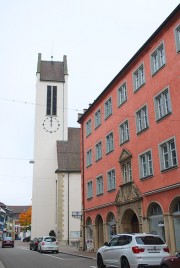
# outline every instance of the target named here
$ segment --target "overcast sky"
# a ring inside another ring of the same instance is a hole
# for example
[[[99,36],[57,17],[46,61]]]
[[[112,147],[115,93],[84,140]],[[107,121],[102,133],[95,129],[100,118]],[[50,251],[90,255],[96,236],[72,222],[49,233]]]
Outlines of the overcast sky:
[[[179,0],[61,0],[0,0],[0,75],[1,79],[0,94],[0,182],[0,201],[8,205],[30,205],[32,194],[32,179],[33,167],[29,162],[33,157],[34,125],[36,78],[36,73],[38,53],[42,53],[42,60],[50,60],[52,55],[55,61],[63,61],[63,55],[67,55],[69,76],[68,91],[68,124],[72,127],[79,127],[77,120],[77,113],[88,107],[97,97],[136,52],[175,8],[179,4]]]

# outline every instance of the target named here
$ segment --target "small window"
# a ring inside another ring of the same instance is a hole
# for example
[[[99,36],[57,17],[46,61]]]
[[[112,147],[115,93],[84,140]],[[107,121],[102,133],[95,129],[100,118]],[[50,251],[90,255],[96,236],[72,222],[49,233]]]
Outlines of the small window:
[[[175,33],[176,48],[176,51],[179,52],[180,52],[180,26],[179,24],[177,28],[176,26]]]
[[[155,97],[155,107],[156,117],[156,121],[157,121],[165,117],[172,112],[170,98],[169,89],[167,88]]]
[[[99,195],[103,194],[103,176],[100,176],[96,178],[96,194]]]
[[[95,112],[95,128],[97,128],[101,123],[101,115],[100,108],[99,110]]]
[[[86,123],[86,137],[90,135],[92,131],[92,127],[91,120],[90,118]]]
[[[57,86],[47,86],[47,98],[46,111],[46,115],[52,116],[56,116],[57,114]]]
[[[126,83],[127,82],[123,83],[124,84],[120,86],[118,90],[118,106],[122,105],[127,99],[127,92]]]
[[[134,90],[135,91],[137,91],[145,82],[144,67],[143,63],[133,74]]]
[[[111,115],[112,113],[112,101],[111,96],[105,103],[105,119]]]
[[[115,189],[116,187],[116,183],[115,170],[113,169],[107,172],[107,179],[108,185],[107,188],[108,186],[108,191],[111,191]]]
[[[93,182],[91,181],[90,180],[87,184],[87,197],[88,199],[93,197]]]
[[[113,151],[114,150],[114,146],[113,133],[112,132],[106,136],[106,154],[107,154]]]
[[[136,119],[137,133],[139,133],[148,128],[149,126],[148,117],[147,106],[142,107],[139,111],[136,112]]]
[[[86,156],[86,167],[90,167],[88,166],[92,165],[92,150],[90,149],[91,150],[87,151]]]
[[[160,151],[161,167],[161,171],[167,170],[169,169],[177,166],[177,157],[175,141],[176,140],[172,139],[170,140],[165,142],[160,145]]]
[[[140,158],[140,177],[141,179],[144,178],[148,177],[153,175],[152,162],[152,158],[151,151],[147,151],[149,152],[146,152],[141,155],[140,154],[139,160]]]
[[[100,160],[102,157],[102,142],[101,141],[97,143],[96,146],[96,161]]]
[[[164,66],[166,62],[165,57],[165,53],[164,44],[162,43],[151,55],[151,65],[152,75],[156,73],[160,68]]]
[[[129,124],[127,119],[126,121],[121,124],[119,128],[120,134],[120,144],[122,144],[128,141],[129,139]]]
[[[125,184],[128,183],[132,181],[132,172],[131,165],[131,161],[128,161],[123,164],[122,165],[123,180],[124,185]]]

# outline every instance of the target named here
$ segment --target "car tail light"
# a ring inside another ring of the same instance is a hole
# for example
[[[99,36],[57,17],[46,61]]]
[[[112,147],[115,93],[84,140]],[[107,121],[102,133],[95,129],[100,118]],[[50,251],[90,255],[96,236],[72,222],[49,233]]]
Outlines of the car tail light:
[[[45,242],[43,240],[42,245],[45,245]]]
[[[164,251],[168,253],[169,253],[169,248],[167,247],[162,249],[164,250]]]
[[[143,252],[144,252],[145,249],[144,248],[140,248],[136,246],[132,247],[132,249],[133,253],[137,254]]]

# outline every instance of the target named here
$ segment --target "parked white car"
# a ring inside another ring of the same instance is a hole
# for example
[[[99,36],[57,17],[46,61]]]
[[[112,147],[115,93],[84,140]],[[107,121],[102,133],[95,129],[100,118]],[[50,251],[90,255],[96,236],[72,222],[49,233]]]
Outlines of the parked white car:
[[[38,250],[40,253],[47,252],[52,252],[57,253],[59,252],[59,248],[58,241],[57,242],[56,237],[50,236],[44,236],[39,239],[41,240],[38,245]]]
[[[97,254],[97,268],[105,268],[111,266],[121,268],[135,268],[154,267],[158,267],[163,257],[169,256],[169,250],[167,246],[163,240],[157,235],[143,233],[129,234],[125,233],[123,234],[119,234],[113,237],[109,243],[105,242],[104,246],[98,249]]]

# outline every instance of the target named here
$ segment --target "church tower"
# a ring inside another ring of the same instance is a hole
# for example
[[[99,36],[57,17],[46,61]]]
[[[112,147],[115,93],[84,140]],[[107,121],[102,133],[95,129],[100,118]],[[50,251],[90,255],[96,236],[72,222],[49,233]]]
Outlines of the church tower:
[[[41,54],[38,54],[37,74],[36,91],[35,125],[34,136],[34,150],[33,173],[32,209],[32,223],[31,238],[49,234],[50,230],[54,230],[56,233],[57,225],[57,204],[58,200],[57,195],[57,176],[55,172],[58,164],[57,153],[57,140],[62,141],[67,141],[68,139],[67,99],[68,97],[67,90],[68,73],[67,66],[67,59],[65,55],[62,62],[52,61],[43,61],[41,58]]]

